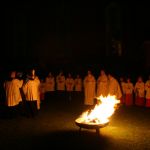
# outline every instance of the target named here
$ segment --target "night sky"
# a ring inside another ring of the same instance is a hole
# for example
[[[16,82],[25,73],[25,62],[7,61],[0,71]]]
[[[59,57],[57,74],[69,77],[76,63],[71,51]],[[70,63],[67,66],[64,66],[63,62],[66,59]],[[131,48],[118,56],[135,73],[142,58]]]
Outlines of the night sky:
[[[5,9],[5,48],[4,55],[1,55],[1,64],[20,64],[27,64],[27,62],[33,63],[37,63],[41,65],[48,64],[66,64],[73,63],[71,64],[80,63],[101,63],[109,57],[115,57],[111,53],[111,43],[106,40],[106,24],[107,20],[106,13],[106,8],[110,5],[111,1],[91,2],[66,2],[62,1],[60,2],[50,2],[46,3],[42,2],[31,3],[25,2],[18,2],[5,3],[4,7]],[[149,20],[150,16],[149,5],[143,2],[138,3],[120,2],[122,3],[113,2],[121,10],[115,14],[121,17],[115,22],[116,17],[112,15],[116,13],[109,14],[109,20],[116,25],[115,36],[122,41],[123,50],[122,55],[123,59],[129,58],[129,62],[138,62],[145,59],[145,52],[143,49],[143,42],[150,39],[150,24]],[[108,44],[109,48],[109,53],[108,55],[106,48]]]

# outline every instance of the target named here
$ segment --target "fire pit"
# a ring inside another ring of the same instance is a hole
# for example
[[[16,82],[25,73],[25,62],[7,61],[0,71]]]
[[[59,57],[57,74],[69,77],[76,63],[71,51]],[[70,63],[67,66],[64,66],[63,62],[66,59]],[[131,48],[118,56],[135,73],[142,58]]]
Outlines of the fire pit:
[[[82,128],[89,129],[95,129],[97,134],[99,134],[100,129],[99,131],[99,129],[104,127],[108,125],[109,123],[110,122],[102,123],[103,124],[97,123],[89,123],[83,122],[82,118],[79,118],[75,120],[75,124],[79,127],[79,131],[81,131]]]
[[[75,124],[79,127],[80,127],[79,131],[81,131],[82,128],[89,129],[95,129],[97,134],[99,135],[99,129],[104,127],[108,125],[109,123],[109,118],[112,116],[116,109],[118,104],[120,103],[120,100],[117,100],[115,96],[111,96],[109,95],[106,97],[101,96],[97,98],[99,101],[99,103],[95,105],[94,109],[90,110],[88,110],[82,113],[80,117],[79,117],[75,120]]]

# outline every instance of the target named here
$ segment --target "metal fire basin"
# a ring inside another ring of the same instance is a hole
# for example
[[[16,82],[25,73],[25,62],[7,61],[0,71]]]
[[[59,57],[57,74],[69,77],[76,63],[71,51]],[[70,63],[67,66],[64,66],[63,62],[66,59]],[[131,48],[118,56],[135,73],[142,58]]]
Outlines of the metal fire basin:
[[[101,128],[102,128],[108,125],[110,123],[108,122],[101,124],[91,123],[87,123],[81,122],[81,118],[79,118],[75,120],[75,124],[79,127],[79,130],[80,132],[82,128],[89,129],[95,129],[97,134],[99,135],[100,129]]]

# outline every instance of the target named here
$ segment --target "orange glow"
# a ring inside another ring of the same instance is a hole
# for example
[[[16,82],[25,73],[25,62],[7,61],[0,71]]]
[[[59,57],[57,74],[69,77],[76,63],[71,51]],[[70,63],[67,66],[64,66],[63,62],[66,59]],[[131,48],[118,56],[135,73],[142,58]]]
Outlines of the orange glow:
[[[82,115],[78,118],[78,122],[82,123],[93,124],[103,124],[109,122],[109,118],[112,116],[116,109],[117,104],[121,103],[120,102],[120,100],[117,100],[115,96],[111,96],[109,95],[106,97],[101,96],[97,98],[97,99],[99,103],[100,104],[96,104],[94,108],[90,111],[88,110],[82,113]]]

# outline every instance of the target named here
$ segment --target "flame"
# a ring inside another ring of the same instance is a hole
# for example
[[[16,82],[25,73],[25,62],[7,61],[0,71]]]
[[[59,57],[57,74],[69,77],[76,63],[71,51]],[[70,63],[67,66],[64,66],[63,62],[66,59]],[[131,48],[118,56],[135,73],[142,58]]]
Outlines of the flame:
[[[106,97],[101,96],[96,99],[99,100],[99,104],[96,104],[94,108],[94,109],[90,110],[92,111],[87,110],[87,111],[82,113],[82,114],[79,118],[80,122],[95,124],[104,124],[108,122],[109,122],[109,118],[112,116],[116,109],[117,104],[121,103],[120,102],[120,100],[117,100],[115,96],[111,96],[109,95]]]

